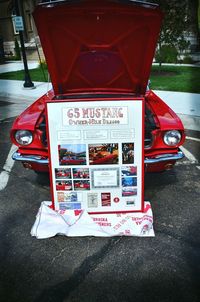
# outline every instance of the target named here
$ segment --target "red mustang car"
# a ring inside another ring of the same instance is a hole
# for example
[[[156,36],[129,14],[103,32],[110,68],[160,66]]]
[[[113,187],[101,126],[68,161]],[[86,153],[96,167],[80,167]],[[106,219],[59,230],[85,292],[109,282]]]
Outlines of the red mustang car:
[[[56,173],[56,178],[70,178],[71,177],[71,173],[69,172],[59,171],[57,172]]]
[[[86,161],[85,160],[74,157],[70,157],[72,158],[64,158],[60,160],[60,164],[63,165],[81,165],[86,164]]]
[[[99,165],[108,164],[112,164],[116,162],[117,164],[118,160],[118,155],[116,154],[108,154],[110,155],[102,156],[103,157],[96,155],[98,156],[93,157],[90,163],[92,165]]]
[[[89,182],[83,182],[75,181],[74,184],[75,190],[79,189],[82,190],[89,190],[90,189],[90,185]]]
[[[137,195],[137,189],[131,188],[126,187],[128,188],[123,188],[122,192],[122,196],[132,196]]]
[[[144,150],[146,171],[162,171],[172,168],[176,161],[184,157],[179,147],[184,143],[185,137],[183,125],[177,115],[152,91],[147,88],[152,63],[163,16],[159,8],[154,4],[130,1],[104,0],[84,1],[57,1],[47,5],[41,3],[34,12],[34,17],[43,48],[52,82],[53,89],[37,100],[16,119],[11,130],[11,140],[18,146],[18,150],[13,155],[14,160],[22,162],[25,167],[40,172],[47,172],[49,168],[48,149],[46,131],[45,102],[53,100],[80,101],[100,100],[105,102],[111,100],[124,100],[137,97],[145,97],[145,131]]]
[[[72,190],[72,185],[71,184],[63,183],[57,183],[56,186],[56,190],[59,191],[59,190],[63,191],[67,190],[68,192],[68,190]]]

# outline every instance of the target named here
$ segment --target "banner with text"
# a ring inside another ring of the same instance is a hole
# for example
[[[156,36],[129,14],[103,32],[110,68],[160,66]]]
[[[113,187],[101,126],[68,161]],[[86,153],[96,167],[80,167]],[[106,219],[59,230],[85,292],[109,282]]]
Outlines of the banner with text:
[[[68,102],[64,101],[48,102],[46,107],[46,111],[48,123],[48,139],[50,154],[50,164],[52,192],[54,205],[55,210],[86,210],[90,213],[105,213],[142,211],[144,202],[143,199],[143,167],[144,163],[143,152],[144,145],[143,124],[144,116],[143,99],[134,99],[130,100],[118,100],[100,101],[92,100],[77,102]]]

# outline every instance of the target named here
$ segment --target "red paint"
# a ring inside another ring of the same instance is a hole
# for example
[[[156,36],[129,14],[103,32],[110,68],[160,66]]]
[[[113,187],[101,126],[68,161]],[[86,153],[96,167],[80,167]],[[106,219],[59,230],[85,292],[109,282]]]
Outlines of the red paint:
[[[50,155],[50,151],[42,142],[42,132],[39,126],[45,115],[45,102],[54,101],[57,94],[63,92],[62,101],[66,103],[68,96],[70,102],[92,101],[90,98],[83,98],[85,94],[90,95],[96,100],[95,95],[98,93],[98,101],[116,100],[121,101],[140,96],[145,98],[145,104],[153,114],[157,129],[152,131],[153,143],[149,149],[141,150],[145,157],[154,157],[158,155],[178,152],[178,146],[184,144],[185,137],[183,125],[177,115],[157,96],[151,91],[145,92],[161,22],[162,14],[158,8],[148,8],[131,3],[120,3],[116,1],[97,0],[91,1],[86,0],[78,2],[69,1],[55,6],[41,6],[36,9],[34,15],[45,54],[55,93],[52,90],[40,98],[23,112],[15,121],[12,127],[11,134],[12,142],[19,147],[19,152],[23,155],[40,155],[47,159]],[[182,132],[182,139],[180,144],[173,148],[164,144],[163,137],[165,131],[176,129]],[[35,138],[29,146],[19,146],[14,139],[14,134],[19,129],[31,130]],[[152,164],[144,169],[148,172],[158,172],[166,169],[166,165],[175,163],[170,161],[157,164]],[[48,165],[40,165],[32,162],[28,167],[41,172],[49,171]],[[104,94],[109,94],[109,97],[99,97]]]
[[[133,2],[125,3],[114,1],[102,0],[90,1],[86,0],[75,3],[71,2],[53,6],[39,6],[34,13],[34,17],[45,55],[54,89],[56,94],[61,94],[74,91],[93,91],[97,90],[133,92],[144,95],[149,77],[152,62],[163,16],[161,12],[158,8],[147,8],[134,4]]]

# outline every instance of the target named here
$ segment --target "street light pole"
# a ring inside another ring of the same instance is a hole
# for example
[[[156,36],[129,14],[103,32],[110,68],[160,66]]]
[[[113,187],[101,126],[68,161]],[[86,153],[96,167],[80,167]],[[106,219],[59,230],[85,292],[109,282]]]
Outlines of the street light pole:
[[[24,81],[25,79],[24,85],[23,83],[24,88],[28,88],[31,89],[35,88],[34,84],[32,83],[28,67],[26,54],[25,49],[24,40],[23,31],[21,30],[19,30],[19,35],[21,47],[21,51],[23,60],[24,68]],[[19,6],[23,3],[21,2],[23,1],[15,0],[15,4],[16,16],[21,16],[20,11],[21,10],[22,12],[22,6]]]

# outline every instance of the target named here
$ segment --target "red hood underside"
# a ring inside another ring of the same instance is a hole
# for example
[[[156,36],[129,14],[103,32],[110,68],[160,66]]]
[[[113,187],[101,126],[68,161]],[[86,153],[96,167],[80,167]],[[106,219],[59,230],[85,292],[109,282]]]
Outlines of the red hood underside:
[[[34,13],[34,17],[43,48],[55,93],[56,94],[61,94],[74,91],[84,92],[85,91],[115,91],[132,92],[140,95],[145,93],[162,19],[162,14],[157,7],[151,7],[139,6],[130,1],[125,4],[118,1],[110,1],[106,0],[94,1],[83,1],[77,1],[72,4],[72,0],[58,5],[38,6]]]

